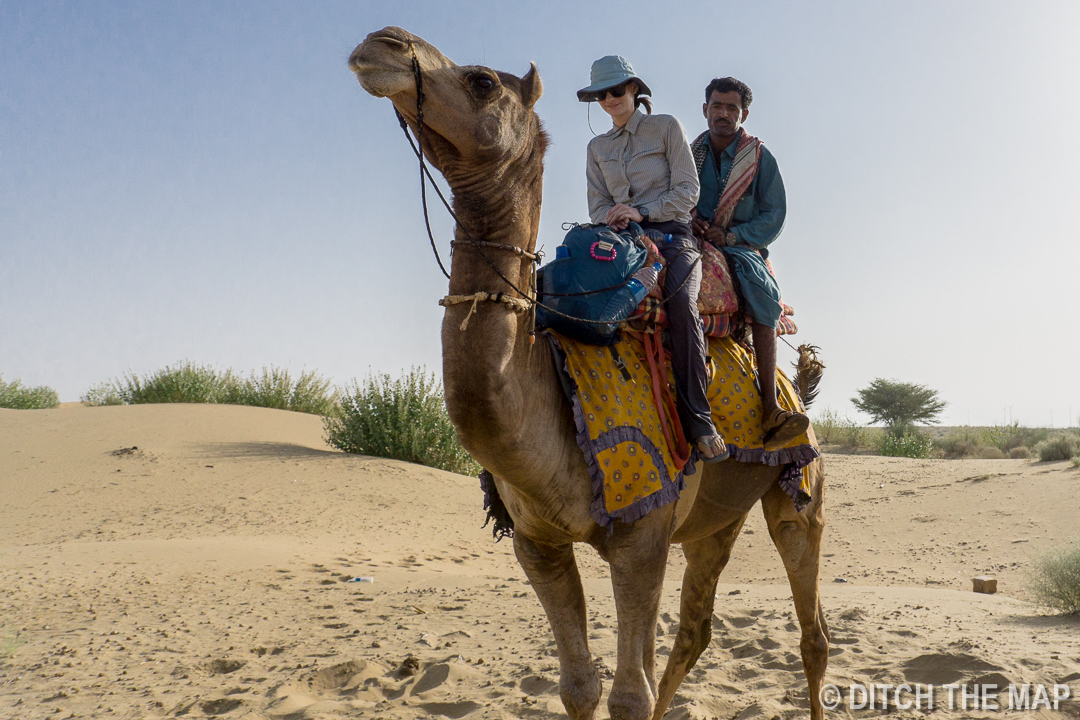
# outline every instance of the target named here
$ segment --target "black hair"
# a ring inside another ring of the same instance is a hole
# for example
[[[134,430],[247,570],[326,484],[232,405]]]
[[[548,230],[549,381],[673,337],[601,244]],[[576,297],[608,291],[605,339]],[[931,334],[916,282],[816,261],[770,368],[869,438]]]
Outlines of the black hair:
[[[705,102],[708,103],[713,92],[724,93],[734,91],[738,92],[740,96],[743,110],[748,110],[753,98],[752,92],[749,86],[733,77],[726,77],[724,78],[714,78],[707,86],[705,90]]]

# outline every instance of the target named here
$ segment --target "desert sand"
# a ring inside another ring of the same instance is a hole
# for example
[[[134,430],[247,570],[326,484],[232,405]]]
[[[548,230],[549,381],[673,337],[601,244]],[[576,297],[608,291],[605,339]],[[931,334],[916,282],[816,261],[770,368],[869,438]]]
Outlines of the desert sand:
[[[326,447],[319,417],[256,408],[200,405],[159,405],[0,412],[0,718],[427,718],[565,718],[557,693],[557,660],[545,618],[506,541],[495,543],[484,523],[478,480],[405,463],[343,454]],[[1080,474],[1067,463],[1036,463],[1020,460],[916,460],[827,454],[827,527],[821,585],[833,643],[826,681],[845,688],[850,683],[1067,683],[1080,694],[1080,619],[1044,615],[1024,599],[1024,566],[1033,554],[1074,538],[1080,529]],[[668,718],[787,718],[808,716],[798,632],[784,572],[759,513],[754,512],[719,586],[712,643],[681,689]],[[605,565],[590,547],[578,550],[590,605],[591,646],[608,688],[615,659],[614,609]],[[677,546],[672,555],[657,635],[661,656],[670,648],[677,623],[682,558]],[[939,693],[933,717],[1080,717],[1080,703],[1069,699],[1055,711],[950,710]],[[973,594],[970,579],[985,573],[999,579],[996,595]],[[840,707],[830,717],[878,717],[886,712]],[[891,709],[889,717],[926,717],[922,711]]]

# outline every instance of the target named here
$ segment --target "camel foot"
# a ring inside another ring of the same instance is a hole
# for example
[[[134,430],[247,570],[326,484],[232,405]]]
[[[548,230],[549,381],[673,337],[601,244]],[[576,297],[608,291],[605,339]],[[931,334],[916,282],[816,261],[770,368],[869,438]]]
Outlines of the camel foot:
[[[588,667],[591,671],[578,675],[568,668],[562,672],[560,682],[560,696],[568,716],[573,720],[593,720],[602,694],[602,686],[599,674],[594,666],[590,663]]]

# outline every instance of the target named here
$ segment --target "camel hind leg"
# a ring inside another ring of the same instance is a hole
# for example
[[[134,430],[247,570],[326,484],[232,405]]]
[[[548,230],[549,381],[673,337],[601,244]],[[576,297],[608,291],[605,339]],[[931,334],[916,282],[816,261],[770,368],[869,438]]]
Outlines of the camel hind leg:
[[[780,554],[787,573],[802,634],[800,646],[803,665],[808,684],[811,720],[821,720],[824,716],[820,695],[821,686],[828,662],[829,638],[828,627],[821,608],[819,590],[819,575],[821,543],[825,522],[823,502],[823,473],[820,460],[812,464],[813,499],[809,507],[798,514],[790,497],[777,485],[773,486],[762,499],[762,507],[771,537]]]
[[[515,553],[547,615],[555,640],[560,663],[560,697],[571,720],[593,720],[601,697],[602,687],[598,672],[592,662],[587,639],[587,619],[585,599],[572,544],[553,546],[534,542],[519,532],[513,536]]]
[[[711,622],[718,579],[729,560],[732,548],[748,515],[744,515],[715,534],[699,540],[682,543],[687,565],[682,584],[679,629],[660,683],[653,719],[658,720],[662,718],[681,684],[711,640]]]

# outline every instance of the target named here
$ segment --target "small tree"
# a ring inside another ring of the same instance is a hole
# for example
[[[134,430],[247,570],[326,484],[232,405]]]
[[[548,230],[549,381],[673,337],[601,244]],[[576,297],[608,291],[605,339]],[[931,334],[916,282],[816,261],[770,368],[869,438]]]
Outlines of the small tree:
[[[938,417],[948,403],[940,399],[938,392],[923,385],[876,378],[865,388],[858,391],[858,397],[851,400],[855,407],[871,416],[871,423],[883,422],[894,436],[900,437],[916,423],[932,424],[938,422]]]

